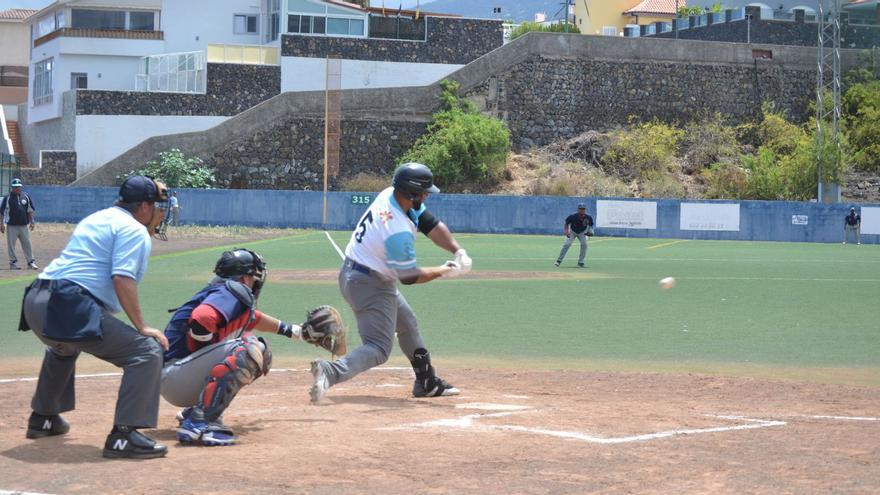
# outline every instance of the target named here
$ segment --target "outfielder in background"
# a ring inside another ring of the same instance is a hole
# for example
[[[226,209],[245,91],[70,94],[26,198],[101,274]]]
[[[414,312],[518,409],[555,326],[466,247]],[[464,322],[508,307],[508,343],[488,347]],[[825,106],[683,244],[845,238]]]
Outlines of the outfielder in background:
[[[430,193],[438,193],[439,189],[433,184],[433,176],[428,166],[408,162],[397,169],[393,178],[393,186],[380,192],[360,219],[345,250],[345,259],[338,278],[342,295],[353,309],[363,344],[338,361],[315,360],[310,367],[315,381],[310,391],[311,401],[317,404],[330,387],[350,379],[362,372],[386,362],[391,352],[395,332],[401,349],[410,361],[415,372],[414,397],[433,397],[459,394],[459,390],[436,375],[418,327],[415,314],[396,286],[398,279],[405,285],[427,283],[442,276],[451,277],[467,273],[471,267],[471,259],[454,238],[445,224],[428,212],[423,203]],[[418,267],[414,245],[416,230],[426,235],[434,244],[454,254],[454,259],[440,266],[423,268]]]
[[[580,249],[578,263],[578,267],[583,268],[586,254],[588,248],[587,243],[587,237],[592,235],[593,231],[594,220],[590,215],[586,214],[586,203],[579,203],[577,212],[567,217],[564,223],[564,234],[566,239],[558,257],[554,264],[558,267],[565,257],[575,237],[580,241]]]
[[[256,303],[268,274],[264,260],[258,253],[245,249],[235,249],[223,253],[214,267],[215,278],[188,301],[176,310],[165,330],[169,345],[161,380],[161,394],[169,402],[184,409],[178,415],[179,426],[177,437],[181,443],[214,446],[230,445],[236,441],[233,431],[222,423],[221,416],[240,389],[269,372],[272,356],[265,339],[250,334],[251,330],[274,333],[320,346],[338,355],[345,354],[345,335],[338,312],[332,307],[322,306],[310,311],[303,325],[293,325],[256,310]]]

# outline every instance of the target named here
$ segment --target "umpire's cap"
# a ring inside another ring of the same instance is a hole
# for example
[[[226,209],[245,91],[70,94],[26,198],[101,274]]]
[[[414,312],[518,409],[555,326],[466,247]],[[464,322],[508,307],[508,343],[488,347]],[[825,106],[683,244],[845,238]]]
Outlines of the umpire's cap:
[[[579,203],[577,207],[579,209],[586,209],[586,203]]]
[[[136,175],[127,178],[120,187],[119,192],[119,200],[126,203],[134,203],[143,201],[152,202],[160,202],[168,200],[167,187],[161,182],[145,176]]]
[[[402,164],[395,172],[392,184],[394,188],[411,193],[420,194],[424,192],[435,193],[439,193],[440,189],[433,184],[433,175],[430,169],[426,165],[413,162]]]
[[[21,179],[17,178],[13,178],[10,185],[11,188],[19,188],[23,186]]]

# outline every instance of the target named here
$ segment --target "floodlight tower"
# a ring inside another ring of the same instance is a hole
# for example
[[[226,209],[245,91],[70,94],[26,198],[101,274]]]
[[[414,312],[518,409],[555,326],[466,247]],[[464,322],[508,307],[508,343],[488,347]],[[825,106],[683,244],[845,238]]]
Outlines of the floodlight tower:
[[[841,170],[841,162],[843,158],[840,127],[841,109],[841,60],[840,56],[841,38],[840,18],[841,8],[841,0],[818,0],[817,81],[816,112],[816,154],[818,181],[817,200],[824,203],[826,194],[823,170],[823,163],[828,157],[837,170]],[[837,203],[840,199],[840,191],[839,186],[831,201]]]

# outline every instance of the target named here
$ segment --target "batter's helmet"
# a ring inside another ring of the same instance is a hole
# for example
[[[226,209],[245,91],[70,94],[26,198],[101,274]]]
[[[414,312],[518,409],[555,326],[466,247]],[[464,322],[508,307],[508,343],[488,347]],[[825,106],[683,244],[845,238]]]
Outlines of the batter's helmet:
[[[231,251],[227,251],[222,254],[215,266],[214,273],[221,278],[236,278],[247,275],[251,275],[255,277],[254,287],[252,288],[255,298],[258,297],[261,288],[267,277],[267,273],[266,264],[261,256],[255,252],[250,250],[237,248]]]
[[[403,191],[416,195],[426,192],[433,193],[439,193],[440,191],[433,183],[433,175],[430,169],[425,165],[418,163],[411,162],[401,165],[395,172],[392,184],[394,188]]]

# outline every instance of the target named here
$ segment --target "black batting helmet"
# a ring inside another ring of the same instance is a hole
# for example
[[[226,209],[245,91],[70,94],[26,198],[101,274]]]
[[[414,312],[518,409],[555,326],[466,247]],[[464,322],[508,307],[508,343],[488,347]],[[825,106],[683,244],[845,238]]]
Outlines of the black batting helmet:
[[[392,184],[394,188],[403,191],[416,195],[424,192],[435,193],[441,192],[433,183],[433,175],[430,169],[426,165],[418,163],[410,162],[402,165],[395,171]]]

